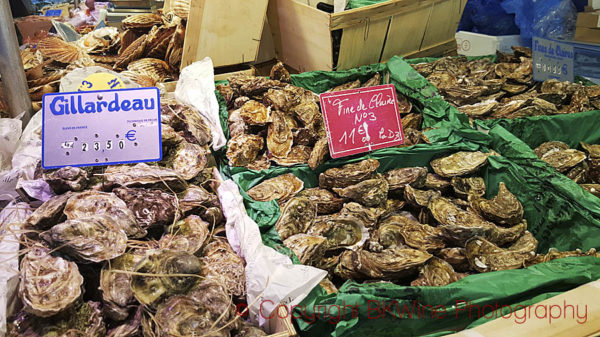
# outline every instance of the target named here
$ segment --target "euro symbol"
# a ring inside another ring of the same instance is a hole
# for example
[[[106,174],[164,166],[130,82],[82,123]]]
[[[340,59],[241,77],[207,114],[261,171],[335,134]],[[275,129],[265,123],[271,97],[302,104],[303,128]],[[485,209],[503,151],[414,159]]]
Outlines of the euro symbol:
[[[134,141],[136,140],[135,133],[136,135],[136,130],[129,130],[125,135],[126,139],[130,141]]]

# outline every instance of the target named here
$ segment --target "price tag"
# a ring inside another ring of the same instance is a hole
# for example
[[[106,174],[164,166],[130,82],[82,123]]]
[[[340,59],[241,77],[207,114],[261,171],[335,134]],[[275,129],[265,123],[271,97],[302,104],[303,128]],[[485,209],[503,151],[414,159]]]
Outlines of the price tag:
[[[539,81],[544,81],[550,79],[557,79],[561,81],[574,81],[574,50],[573,46],[566,43],[562,43],[557,41],[534,37],[532,45],[533,55],[533,72],[534,80]]]
[[[94,73],[86,78],[78,87],[78,91],[106,90],[124,89],[125,85],[123,84],[121,79],[117,76],[113,74],[107,73]]]
[[[42,168],[49,169],[70,166],[86,166],[158,161],[162,159],[161,123],[159,93],[158,88],[134,88],[130,89],[52,93],[43,96],[42,153]]]
[[[57,17],[62,15],[62,9],[48,9],[47,11],[46,9],[44,16],[53,17]]]
[[[324,93],[320,95],[321,106],[328,138],[331,158],[336,158],[374,150],[382,148],[400,145],[404,143],[404,137],[397,102],[395,87],[390,84],[373,87],[354,89],[330,93]]]

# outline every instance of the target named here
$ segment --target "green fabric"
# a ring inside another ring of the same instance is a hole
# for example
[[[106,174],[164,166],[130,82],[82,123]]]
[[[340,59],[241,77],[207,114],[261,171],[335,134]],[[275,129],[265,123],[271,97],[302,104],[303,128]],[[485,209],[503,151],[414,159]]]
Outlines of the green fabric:
[[[368,6],[379,3],[384,2],[389,0],[349,0],[346,6],[346,9],[353,9]]]

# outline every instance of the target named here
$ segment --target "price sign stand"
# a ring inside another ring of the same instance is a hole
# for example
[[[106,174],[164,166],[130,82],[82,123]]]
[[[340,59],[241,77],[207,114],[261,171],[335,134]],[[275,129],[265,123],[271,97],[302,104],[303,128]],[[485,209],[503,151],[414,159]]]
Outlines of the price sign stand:
[[[162,159],[161,119],[160,114],[160,98],[158,88],[134,88],[132,89],[87,91],[45,94],[43,98],[42,149],[42,168],[50,169],[69,166],[88,166],[157,161]]]
[[[337,158],[403,144],[404,138],[398,106],[395,87],[391,84],[321,94],[320,99],[328,140],[331,158]]]

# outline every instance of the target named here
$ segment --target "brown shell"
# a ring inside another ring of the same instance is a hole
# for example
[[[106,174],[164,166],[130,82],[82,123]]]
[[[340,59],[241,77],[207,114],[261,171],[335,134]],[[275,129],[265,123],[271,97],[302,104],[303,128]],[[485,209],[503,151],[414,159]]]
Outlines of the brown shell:
[[[426,177],[425,183],[424,186],[426,189],[433,189],[438,190],[443,192],[444,191],[448,190],[451,186],[451,182],[448,180],[436,174],[432,173],[428,173]]]
[[[291,236],[283,241],[284,245],[290,249],[291,249],[298,258],[302,264],[311,265],[322,260],[324,254],[326,249],[326,238],[322,236],[302,234],[297,234],[292,236]]]
[[[371,228],[375,228],[378,220],[386,210],[394,208],[394,212],[402,208],[402,205],[396,204],[394,200],[388,200],[386,203],[386,208],[384,209],[380,207],[377,208],[367,207],[355,202],[348,202],[344,204],[342,210],[338,213],[342,216],[350,216],[359,219],[366,227]]]
[[[131,62],[137,59],[141,58],[144,53],[146,47],[147,41],[147,35],[145,34],[138,38],[127,47],[119,56],[113,67],[116,69],[125,68]]]
[[[470,177],[466,178],[458,177],[453,177],[451,181],[452,186],[454,191],[457,196],[462,198],[467,199],[469,195],[473,195],[479,197],[483,196],[486,192],[486,188],[485,181],[480,177]]]
[[[536,257],[535,251],[538,243],[531,233],[525,232],[516,242],[509,247],[505,249],[499,247],[493,243],[481,237],[474,237],[466,243],[465,253],[470,264],[473,269],[482,272],[515,269],[525,267],[526,263]]]
[[[458,107],[459,112],[463,113],[470,117],[475,118],[479,118],[484,117],[490,114],[499,104],[497,101],[493,100],[494,101],[486,101],[477,103],[470,105],[465,105]]]
[[[131,80],[138,84],[142,87],[153,87],[157,85],[158,83],[156,79],[152,76],[150,74],[128,71],[129,70],[119,73],[124,76],[125,76]]]
[[[162,19],[160,15],[149,13],[145,13],[143,14],[138,14],[132,15],[122,20],[122,25],[124,29],[140,29],[149,28],[153,26],[162,24]]]
[[[443,260],[433,256],[420,270],[418,278],[411,282],[411,286],[444,286],[457,281],[463,277],[455,272],[451,264]]]
[[[44,85],[49,83],[58,81],[64,76],[66,72],[61,70],[54,70],[56,71],[51,71],[44,74],[43,77],[33,80],[28,81],[28,88],[32,88]]]
[[[316,205],[318,214],[329,214],[337,212],[341,210],[344,205],[345,199],[337,197],[336,195],[328,190],[319,188],[309,188],[305,189],[298,193],[298,197],[302,196],[307,198],[312,201]]]
[[[269,201],[277,199],[280,205],[282,205],[288,200],[303,189],[304,185],[304,182],[291,173],[287,173],[264,181],[248,190],[247,193],[251,198],[257,201]]]
[[[125,30],[120,34],[119,38],[120,42],[120,46],[118,51],[118,55],[122,55],[126,48],[139,38],[139,34],[136,31],[132,30]]]
[[[176,15],[182,19],[187,20],[187,19],[189,15],[190,8],[190,4],[191,0],[174,0],[171,4],[171,9],[175,15]]]
[[[580,142],[582,148],[588,153],[589,157],[594,158],[600,158],[600,145],[593,144],[589,144],[584,142]]]
[[[173,79],[169,65],[165,62],[161,60],[153,58],[144,58],[133,61],[127,65],[127,70],[133,72],[137,72],[151,77],[158,82],[164,82]]]
[[[404,190],[404,199],[410,204],[417,207],[426,207],[431,199],[437,196],[440,196],[441,194],[438,190],[419,190],[414,188],[408,184]]]
[[[403,128],[410,128],[418,130],[420,130],[422,126],[423,119],[423,115],[419,113],[408,113],[410,114],[405,114],[401,119]]]
[[[598,197],[600,197],[600,184],[580,184],[581,187],[590,193]]]
[[[109,64],[111,65],[115,63],[118,60],[119,56],[117,55],[101,55],[94,54],[90,55],[90,57],[94,62],[99,63]]]
[[[444,248],[445,244],[442,239],[441,230],[438,228],[422,224],[403,215],[393,215],[380,222],[378,233],[379,243],[386,248],[396,246],[400,247],[405,244],[413,248],[427,251],[431,251]]]
[[[327,170],[319,175],[319,187],[324,188],[330,188],[335,187],[342,188],[359,183],[360,182],[373,176],[379,166],[379,162],[374,159],[366,159],[356,163],[347,164],[339,168],[332,168]]]
[[[378,71],[373,77],[366,81],[360,86],[363,87],[368,87],[380,85],[381,81],[381,75]]]
[[[552,152],[560,151],[569,149],[569,146],[565,143],[558,141],[549,141],[551,142],[546,142],[541,144],[533,150],[540,159],[546,155]]]
[[[26,226],[38,230],[45,230],[65,220],[66,218],[63,211],[68,200],[73,195],[72,191],[67,193],[54,196],[46,201],[29,216],[25,223]]]
[[[272,121],[272,115],[271,108],[267,107],[263,104],[257,101],[253,100],[248,100],[239,110],[239,115],[243,121],[247,124],[252,125],[264,125]]]
[[[568,150],[563,150],[546,153],[541,159],[553,167],[560,172],[565,172],[569,169],[577,165],[582,162],[586,159],[586,155],[582,152],[577,150],[571,149],[566,149]]]
[[[48,37],[38,42],[37,49],[46,57],[59,62],[63,63],[70,64],[78,60],[88,57],[87,53],[73,44],[66,42],[60,38],[56,37]]]
[[[284,65],[280,60],[279,62],[274,65],[271,69],[270,74],[270,78],[276,80],[278,80],[282,82],[287,82],[287,83],[291,82],[291,78],[290,74],[287,70]]]
[[[264,147],[264,141],[262,137],[254,135],[242,134],[229,140],[227,147],[226,157],[227,157],[231,166],[245,166],[254,162],[257,157],[259,152]]]
[[[280,158],[286,158],[292,149],[293,139],[293,134],[291,129],[283,116],[283,112],[275,111],[272,115],[272,123],[268,126],[267,147],[272,156]]]
[[[345,251],[340,258],[340,262],[335,269],[335,274],[345,279],[365,279],[396,280],[401,279],[416,274],[419,267],[430,259],[432,255],[423,251],[412,249],[390,248],[377,253],[370,252],[365,250],[351,251]]]
[[[177,27],[171,38],[165,55],[165,59],[173,69],[178,69],[180,64],[183,52],[184,41],[185,37],[185,26],[180,23]]]
[[[335,215],[331,216],[323,216],[317,217],[306,233],[310,235],[317,235],[326,237],[327,241],[327,250],[334,251],[340,248],[353,249],[362,246],[368,237],[368,231],[367,231],[364,223],[360,219],[353,216],[345,215]]]
[[[325,162],[326,157],[329,153],[329,150],[327,137],[321,137],[315,144],[308,160],[308,164],[311,169],[314,170],[323,163]]]
[[[252,170],[259,171],[265,170],[270,168],[271,166],[271,161],[268,157],[266,153],[263,153],[263,154],[259,156],[252,162],[246,165],[245,167]]]
[[[404,168],[395,169],[388,171],[384,174],[385,179],[388,181],[390,190],[402,190],[408,185],[418,188],[423,187],[426,179],[427,173],[427,168],[423,167],[410,167]]]
[[[277,231],[282,240],[284,240],[291,236],[296,234],[305,233],[313,222],[317,215],[317,206],[308,198],[299,196],[290,199],[281,210],[281,215],[275,225]]]
[[[357,184],[348,186],[344,188],[333,188],[333,191],[342,197],[351,199],[367,207],[373,207],[382,204],[387,198],[389,187],[388,182],[379,174],[372,179],[366,179]]]
[[[508,190],[503,182],[500,182],[498,194],[491,200],[482,199],[474,195],[469,196],[469,205],[486,219],[493,221],[498,224],[507,225],[516,225],[522,221],[524,210],[519,200]]]
[[[281,158],[273,157],[272,160],[277,164],[281,166],[291,166],[301,164],[306,164],[310,157],[312,149],[310,147],[302,145],[297,145],[292,147],[291,151],[289,153],[285,158]]]
[[[453,247],[451,248],[444,248],[436,252],[436,256],[444,260],[454,267],[454,269],[461,272],[470,271],[470,265],[466,257],[465,252],[465,248],[457,247]]]
[[[445,157],[436,159],[431,161],[430,164],[435,173],[443,177],[449,178],[450,177],[467,175],[475,172],[487,164],[487,158],[491,155],[480,152],[467,152],[461,151]]]
[[[43,96],[45,94],[58,92],[59,90],[60,81],[56,81],[37,87],[36,87],[29,89],[29,95],[31,100],[34,101],[38,101],[42,100]]]
[[[408,99],[407,97],[401,94],[397,93],[397,99],[398,109],[399,113],[404,114],[410,113],[412,109],[412,104]]]
[[[148,44],[146,50],[147,51],[146,56],[152,58],[164,59],[165,57],[168,46],[172,37],[175,32],[176,28],[175,26],[168,27],[166,26],[154,26],[148,35]]]
[[[180,217],[176,208],[177,202],[176,198],[173,194],[167,193],[157,189],[137,188],[115,188],[113,191],[118,198],[124,201],[129,209],[135,216],[138,224],[143,228],[167,226],[171,224]],[[184,208],[184,203],[182,198],[179,202],[179,206]]]
[[[209,278],[213,278],[220,281],[225,287],[229,294],[235,297],[244,298],[246,294],[246,280],[244,262],[233,250],[229,244],[225,239],[219,238],[208,244],[203,250],[203,261],[202,276]]]

